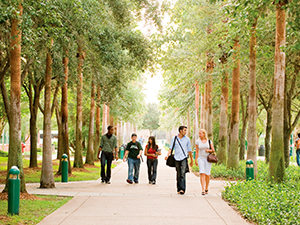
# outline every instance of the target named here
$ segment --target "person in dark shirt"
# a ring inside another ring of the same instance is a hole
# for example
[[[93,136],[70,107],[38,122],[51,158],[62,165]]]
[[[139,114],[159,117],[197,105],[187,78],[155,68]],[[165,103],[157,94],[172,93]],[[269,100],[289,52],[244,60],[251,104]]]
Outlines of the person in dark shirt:
[[[132,141],[128,143],[126,149],[123,160],[125,163],[126,159],[126,158],[128,154],[128,176],[127,183],[132,184],[133,182],[137,184],[138,183],[140,164],[140,160],[142,153],[143,150],[141,145],[138,141],[137,143],[137,136],[134,132],[131,136]],[[134,175],[133,173],[134,170]]]
[[[98,153],[98,158],[100,159],[101,165],[101,182],[104,183],[110,184],[111,172],[111,167],[114,156],[115,154],[115,159],[118,160],[118,158],[117,139],[115,135],[113,135],[114,129],[112,126],[108,126],[108,132],[104,135],[102,136]],[[105,166],[107,162],[106,172],[105,170]]]

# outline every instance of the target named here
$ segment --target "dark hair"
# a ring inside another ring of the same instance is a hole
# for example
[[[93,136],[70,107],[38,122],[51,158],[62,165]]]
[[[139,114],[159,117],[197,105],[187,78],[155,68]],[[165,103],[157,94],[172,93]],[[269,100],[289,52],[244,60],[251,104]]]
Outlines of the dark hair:
[[[298,133],[298,137],[300,138],[300,133]]]
[[[158,148],[157,144],[156,146],[155,137],[153,136],[149,136],[148,140],[147,149],[148,151],[150,148],[150,147],[155,150],[159,149]],[[149,142],[150,138],[152,140],[152,144],[150,144],[150,140]]]
[[[137,138],[137,134],[136,133],[132,133],[131,137],[136,136]]]
[[[180,131],[188,127],[183,125],[181,126],[180,126],[178,130],[179,130],[179,134],[180,132]]]
[[[108,132],[111,128],[112,128],[114,127],[110,125],[110,126],[107,127]]]

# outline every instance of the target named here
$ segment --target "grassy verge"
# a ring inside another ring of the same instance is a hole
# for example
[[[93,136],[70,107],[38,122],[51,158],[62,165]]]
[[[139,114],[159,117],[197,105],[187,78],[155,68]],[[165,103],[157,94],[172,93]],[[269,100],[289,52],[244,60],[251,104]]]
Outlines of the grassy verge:
[[[95,166],[87,166],[86,165],[84,169],[73,169],[72,171],[72,175],[69,176],[68,181],[78,181],[91,180],[95,180],[99,178],[100,176],[100,162],[95,162]],[[37,168],[29,168],[25,166],[24,167],[25,179],[26,183],[38,183],[40,182],[41,170],[41,163],[39,160],[39,167]],[[0,157],[0,184],[3,184],[5,182],[7,165],[7,157]],[[58,170],[59,166],[59,160],[53,160],[53,171],[54,175],[55,175]],[[61,181],[61,177],[60,176],[56,176],[54,178],[56,183]],[[23,159],[24,165],[29,165],[29,161],[27,159]],[[116,165],[112,163],[112,168],[116,167]]]
[[[43,218],[50,214],[63,205],[68,202],[72,198],[68,197],[48,196],[38,196],[38,199],[34,200],[20,200],[20,215],[11,216],[7,214],[7,200],[0,200],[0,224],[7,225],[31,224],[36,224],[40,222]]]

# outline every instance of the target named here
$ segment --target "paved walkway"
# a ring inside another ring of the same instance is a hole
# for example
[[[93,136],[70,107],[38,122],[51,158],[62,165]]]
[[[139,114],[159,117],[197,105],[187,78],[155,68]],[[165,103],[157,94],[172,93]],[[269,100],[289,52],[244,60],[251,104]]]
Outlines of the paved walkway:
[[[81,225],[110,224],[108,225],[120,224],[124,225],[129,224],[153,224],[157,225],[164,224],[170,224],[174,225],[179,224],[228,225],[241,225],[249,223],[244,220],[230,207],[220,197],[224,182],[220,181],[211,181],[210,189],[208,195],[202,196],[199,182],[199,178],[192,173],[187,174],[187,187],[186,194],[182,196],[176,193],[175,182],[175,170],[166,166],[163,158],[161,155],[158,170],[157,185],[148,185],[146,173],[147,175],[146,162],[142,163],[140,174],[140,184],[127,184],[125,181],[127,177],[127,164],[122,162],[117,167],[113,169],[112,183],[109,185],[100,183],[100,180],[94,181],[62,183],[56,183],[56,189],[39,189],[36,184],[27,184],[27,191],[32,194],[74,196],[74,198],[39,223],[41,225],[72,225],[76,224]]]

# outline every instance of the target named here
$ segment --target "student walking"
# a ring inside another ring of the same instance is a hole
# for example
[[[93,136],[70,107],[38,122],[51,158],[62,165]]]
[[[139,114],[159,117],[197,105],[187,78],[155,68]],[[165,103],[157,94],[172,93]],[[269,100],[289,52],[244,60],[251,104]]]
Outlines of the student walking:
[[[188,156],[189,154],[191,160],[191,164],[189,165],[193,166],[193,159],[192,155],[190,139],[186,136],[185,136],[187,132],[187,127],[185,126],[180,126],[179,129],[179,133],[177,136],[173,137],[170,144],[170,148],[166,157],[164,158],[167,160],[172,151],[172,146],[174,149],[174,154],[176,171],[177,185],[177,192],[182,195],[185,193],[186,189],[186,173],[188,170]]]
[[[133,182],[137,184],[138,184],[140,164],[140,160],[142,153],[143,150],[141,145],[138,141],[137,143],[137,136],[134,132],[131,136],[132,141],[127,144],[126,149],[123,160],[125,163],[126,159],[126,158],[128,154],[128,176],[127,183],[132,184]],[[134,175],[133,173],[134,171]]]
[[[159,148],[157,144],[156,146],[155,138],[154,136],[150,136],[148,140],[148,142],[145,148],[145,150],[144,155],[147,156],[147,160],[148,176],[149,184],[153,184],[154,185],[156,184],[157,168],[158,162],[158,158],[157,160],[158,155],[161,155],[161,152],[157,149]]]
[[[300,133],[298,133],[298,138],[295,140],[296,152],[297,165],[300,166]]]
[[[116,160],[118,160],[118,156],[117,139],[115,135],[113,135],[114,130],[113,126],[108,126],[107,130],[109,131],[106,134],[102,136],[98,153],[98,158],[100,159],[101,167],[101,183],[105,183],[110,184],[111,172],[111,165],[115,155]],[[105,166],[107,162],[107,167],[105,172]]]
[[[196,159],[194,163],[198,166],[199,164],[200,181],[202,189],[202,195],[208,194],[208,189],[210,180],[210,176],[212,163],[208,162],[207,159],[208,154],[211,153],[215,152],[213,144],[207,137],[207,133],[205,129],[200,129],[199,134],[199,138],[196,142],[196,158],[198,159],[198,163]]]

